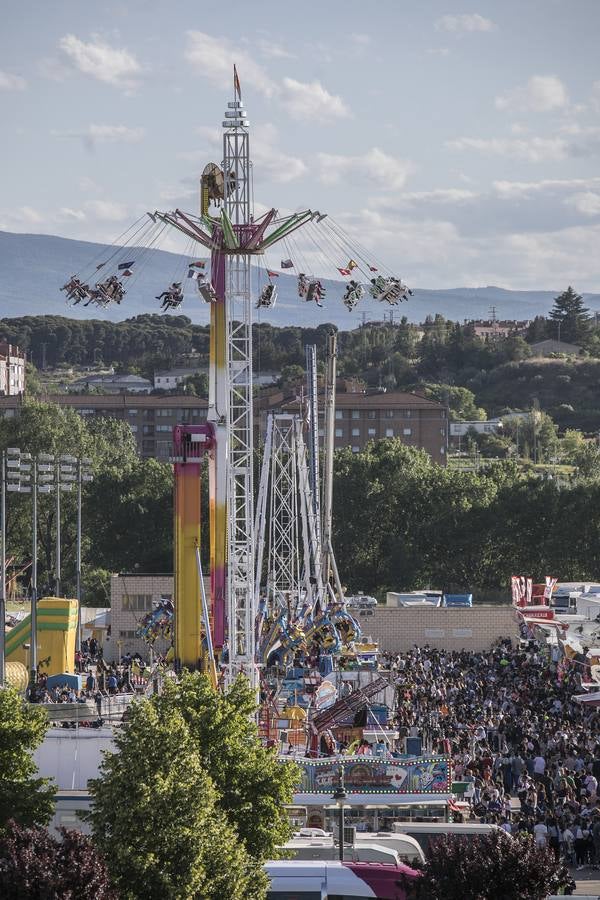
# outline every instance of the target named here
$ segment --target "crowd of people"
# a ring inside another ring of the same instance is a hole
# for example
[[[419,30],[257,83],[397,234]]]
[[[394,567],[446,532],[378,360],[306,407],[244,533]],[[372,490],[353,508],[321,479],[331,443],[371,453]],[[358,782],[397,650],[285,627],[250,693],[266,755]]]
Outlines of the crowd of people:
[[[581,690],[583,670],[579,664],[551,660],[544,647],[531,640],[514,649],[508,641],[485,653],[467,651],[451,652],[418,646],[387,661],[398,685],[395,723],[402,743],[409,736],[420,737],[426,750],[452,755],[454,780],[468,783],[472,815],[476,820],[497,824],[507,832],[528,831],[538,844],[548,845],[574,866],[600,865],[600,712],[572,700]]]

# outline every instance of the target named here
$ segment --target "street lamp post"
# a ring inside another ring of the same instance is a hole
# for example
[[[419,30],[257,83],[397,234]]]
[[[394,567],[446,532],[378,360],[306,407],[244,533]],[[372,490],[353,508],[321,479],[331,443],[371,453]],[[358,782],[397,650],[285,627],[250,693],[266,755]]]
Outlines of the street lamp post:
[[[334,794],[333,798],[336,802],[338,809],[339,846],[339,861],[344,862],[344,842],[345,820],[344,806],[347,795],[344,788],[344,770],[342,765],[339,770],[339,785]]]
[[[86,457],[77,459],[77,530],[76,553],[76,597],[78,605],[78,612],[77,635],[76,639],[77,649],[80,650],[82,641],[81,626],[81,601],[82,597],[81,576],[82,546],[82,488],[84,483],[92,481],[93,477],[90,470],[92,460]]]

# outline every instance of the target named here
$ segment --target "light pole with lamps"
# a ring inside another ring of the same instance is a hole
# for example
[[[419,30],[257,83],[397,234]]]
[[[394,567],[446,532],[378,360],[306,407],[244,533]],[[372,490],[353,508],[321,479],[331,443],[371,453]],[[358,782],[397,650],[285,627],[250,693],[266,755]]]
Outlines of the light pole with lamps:
[[[338,810],[339,845],[339,861],[344,862],[344,842],[345,820],[344,806],[347,796],[344,787],[344,769],[342,764],[339,770],[339,784],[334,793],[333,798],[336,802]]]
[[[81,650],[82,637],[81,630],[81,604],[82,594],[81,579],[82,557],[82,490],[83,484],[93,480],[90,468],[93,460],[85,457],[77,459],[77,530],[76,553],[76,583],[77,615],[78,615],[76,645],[78,650]]]
[[[6,606],[6,492],[19,492],[28,493],[30,489],[26,482],[30,479],[31,467],[31,454],[22,454],[19,448],[9,447],[2,453],[0,478],[1,482],[0,493],[0,583],[0,685],[5,684],[5,666],[6,658],[5,628]]]

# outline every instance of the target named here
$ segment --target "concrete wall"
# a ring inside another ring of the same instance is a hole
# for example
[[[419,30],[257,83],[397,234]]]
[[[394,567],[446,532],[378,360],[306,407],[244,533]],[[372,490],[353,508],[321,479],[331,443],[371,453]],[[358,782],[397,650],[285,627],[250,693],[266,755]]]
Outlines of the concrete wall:
[[[512,606],[482,606],[467,608],[391,608],[379,607],[373,610],[356,612],[364,635],[378,642],[381,650],[392,652],[406,651],[416,644],[420,646],[428,644],[432,647],[454,650],[466,649],[479,651],[487,649],[500,638],[510,637],[514,642],[518,637],[519,633]]]

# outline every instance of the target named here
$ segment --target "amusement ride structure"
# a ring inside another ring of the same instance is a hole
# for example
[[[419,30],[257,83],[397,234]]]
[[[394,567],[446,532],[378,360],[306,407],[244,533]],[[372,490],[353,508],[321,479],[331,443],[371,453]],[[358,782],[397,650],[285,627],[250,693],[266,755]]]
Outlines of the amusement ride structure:
[[[240,83],[234,66],[234,100],[228,103],[223,122],[223,157],[221,165],[209,163],[202,174],[200,214],[176,211],[148,213],[117,239],[109,256],[70,278],[63,288],[70,303],[102,307],[123,302],[127,285],[134,283],[146,256],[172,228],[189,240],[172,284],[158,296],[163,311],[178,309],[184,299],[183,283],[193,285],[210,307],[209,405],[206,425],[176,425],[173,438],[175,486],[175,600],[150,614],[142,629],[147,636],[173,630],[175,666],[208,670],[216,683],[219,666],[229,682],[241,672],[257,685],[259,666],[292,665],[295,653],[312,645],[329,655],[359,635],[358,625],[346,610],[331,543],[333,448],[335,391],[335,335],[330,338],[325,411],[325,464],[322,490],[320,485],[316,350],[307,347],[307,400],[298,414],[269,416],[256,504],[253,484],[254,438],[252,348],[252,269],[264,269],[266,278],[258,293],[257,307],[271,307],[277,301],[276,270],[262,262],[277,243],[284,247],[281,269],[296,269],[299,298],[321,305],[326,292],[321,280],[310,273],[316,264],[347,278],[342,300],[351,311],[365,294],[394,305],[407,298],[411,291],[327,215],[308,209],[282,216],[274,207],[255,218],[249,125],[242,101]],[[207,460],[209,481],[210,597],[206,596],[200,555],[201,503],[200,485]],[[210,260],[195,257],[198,246],[210,252]],[[303,246],[295,240],[300,228],[307,237]]]

